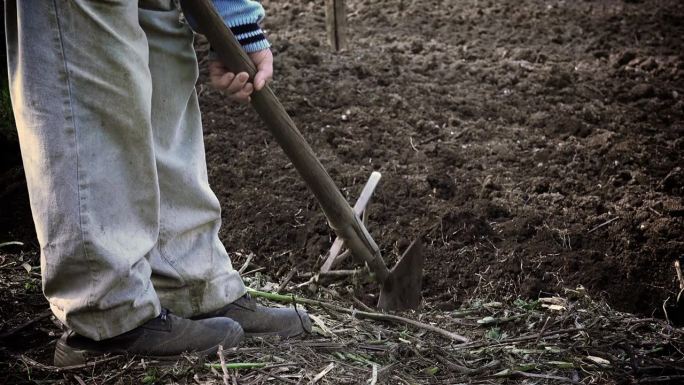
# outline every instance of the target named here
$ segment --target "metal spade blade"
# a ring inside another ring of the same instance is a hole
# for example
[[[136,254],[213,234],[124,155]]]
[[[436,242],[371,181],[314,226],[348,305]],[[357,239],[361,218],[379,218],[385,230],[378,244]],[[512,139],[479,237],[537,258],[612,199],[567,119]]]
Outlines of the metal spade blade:
[[[420,305],[422,297],[421,294],[424,259],[422,238],[418,238],[409,246],[382,284],[381,291],[377,307],[384,310],[402,310],[415,309]]]

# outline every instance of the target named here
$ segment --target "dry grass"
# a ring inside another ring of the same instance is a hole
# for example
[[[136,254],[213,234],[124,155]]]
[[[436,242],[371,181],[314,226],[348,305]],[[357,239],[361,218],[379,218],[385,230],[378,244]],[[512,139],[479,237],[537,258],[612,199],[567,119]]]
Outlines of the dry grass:
[[[264,384],[268,383],[319,384],[399,383],[410,384],[449,383],[490,384],[525,382],[539,384],[571,383],[576,384],[675,383],[684,379],[684,330],[672,326],[664,320],[640,317],[614,311],[604,303],[593,300],[581,289],[566,291],[564,297],[543,298],[537,301],[470,302],[459,310],[446,312],[431,309],[429,302],[422,312],[403,315],[468,337],[471,342],[459,343],[435,333],[400,323],[389,323],[357,318],[338,309],[354,309],[359,306],[343,299],[331,288],[318,295],[324,306],[309,307],[315,322],[314,333],[303,339],[285,341],[259,338],[246,341],[240,348],[223,351],[226,375],[219,361],[204,362],[190,355],[172,365],[164,365],[134,357],[108,359],[82,367],[62,371],[48,365],[54,340],[28,349],[3,350],[9,359],[4,379],[9,383],[70,383],[125,384],[129,383]],[[256,279],[250,283],[261,288]]]

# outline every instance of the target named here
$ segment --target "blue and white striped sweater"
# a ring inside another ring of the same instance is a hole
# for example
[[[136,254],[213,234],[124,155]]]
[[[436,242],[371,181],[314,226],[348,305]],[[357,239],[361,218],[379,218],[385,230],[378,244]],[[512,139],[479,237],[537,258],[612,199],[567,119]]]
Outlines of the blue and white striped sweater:
[[[243,47],[245,51],[251,53],[271,47],[263,32],[259,24],[263,19],[265,15],[264,9],[258,1],[248,0],[213,0],[216,9]]]

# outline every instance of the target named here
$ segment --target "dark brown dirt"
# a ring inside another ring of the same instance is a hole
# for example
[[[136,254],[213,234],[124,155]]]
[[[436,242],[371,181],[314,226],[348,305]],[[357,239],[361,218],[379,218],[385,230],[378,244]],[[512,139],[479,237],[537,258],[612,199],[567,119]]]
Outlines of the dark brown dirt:
[[[276,54],[276,90],[298,126],[351,202],[373,169],[384,174],[372,205],[370,230],[390,261],[412,240],[427,230],[427,265],[424,284],[426,298],[448,306],[479,293],[531,296],[581,284],[594,293],[605,294],[617,309],[650,314],[677,291],[672,261],[684,252],[683,200],[684,68],[684,5],[674,0],[655,3],[503,1],[416,2],[388,1],[350,2],[351,50],[332,55],[324,42],[323,14],[312,2],[266,2],[271,15],[267,21]],[[224,208],[223,238],[230,249],[252,251],[259,256],[255,263],[280,273],[302,262],[304,271],[319,265],[332,236],[316,203],[269,134],[250,110],[229,106],[214,92],[207,89],[202,97],[211,180]]]
[[[384,174],[371,206],[369,228],[390,264],[415,236],[428,234],[424,295],[434,305],[452,309],[471,296],[533,296],[583,284],[592,294],[605,295],[617,309],[651,314],[678,291],[672,261],[684,253],[684,175],[682,157],[684,146],[684,5],[676,0],[647,2],[603,1],[422,1],[386,0],[369,2],[349,1],[350,51],[333,55],[324,42],[324,17],[318,3],[263,1],[270,14],[266,23],[276,52],[276,92],[349,201],[353,202],[373,169]],[[224,209],[222,238],[229,250],[255,252],[255,263],[278,278],[297,265],[301,272],[317,268],[333,237],[318,206],[273,139],[248,107],[233,105],[207,86],[204,71],[200,86],[210,179]],[[24,186],[7,187],[22,178],[17,163],[3,168],[0,207],[0,239],[34,242]]]

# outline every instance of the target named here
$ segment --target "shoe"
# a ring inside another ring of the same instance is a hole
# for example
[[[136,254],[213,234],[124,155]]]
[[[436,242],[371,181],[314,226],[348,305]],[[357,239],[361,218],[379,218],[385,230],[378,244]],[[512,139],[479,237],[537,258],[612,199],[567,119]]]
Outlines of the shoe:
[[[62,367],[83,364],[89,359],[103,354],[124,355],[133,355],[167,361],[179,359],[184,352],[191,352],[204,356],[215,354],[220,344],[225,348],[238,346],[244,335],[243,331],[238,323],[226,318],[208,318],[201,320],[192,320],[179,317],[172,314],[166,309],[162,309],[159,316],[132,330],[117,336],[105,340],[97,341],[81,336],[72,331],[65,332],[56,344],[54,359],[55,366]]]
[[[238,322],[243,329],[246,337],[256,337],[276,335],[282,338],[292,338],[307,333],[311,333],[312,326],[307,312],[301,309],[291,308],[274,308],[258,305],[255,300],[248,293],[234,302],[216,311],[192,318],[193,319],[204,319],[210,317],[226,317]]]

